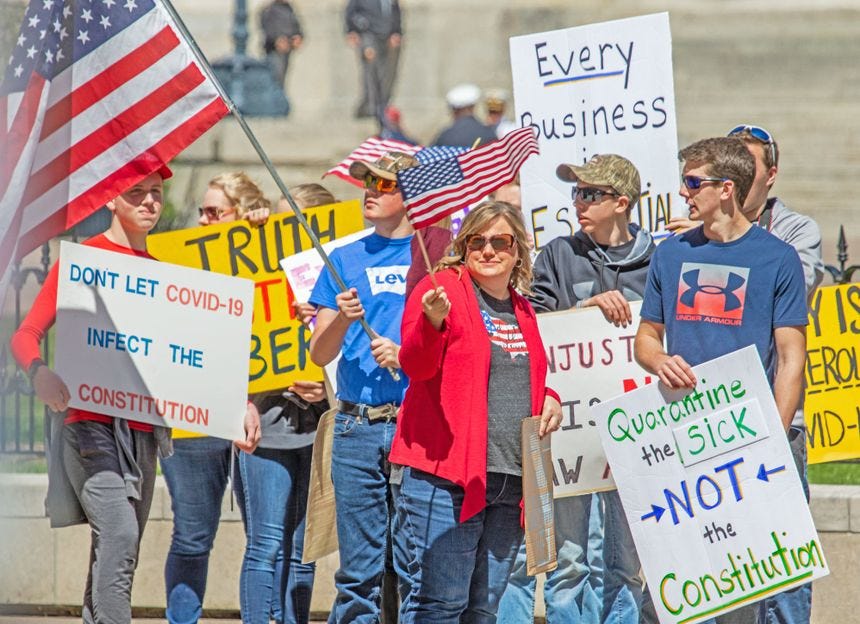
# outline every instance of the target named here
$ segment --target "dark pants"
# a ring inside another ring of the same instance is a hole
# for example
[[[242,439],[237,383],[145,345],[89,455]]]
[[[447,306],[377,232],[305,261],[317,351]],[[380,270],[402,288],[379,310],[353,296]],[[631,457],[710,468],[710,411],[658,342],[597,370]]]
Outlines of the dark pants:
[[[366,33],[361,36],[361,42],[358,49],[360,61],[362,65],[362,98],[355,116],[382,118],[382,114],[390,100],[396,76],[400,47],[390,47],[388,38]],[[374,59],[368,60],[364,52],[369,49],[373,51]]]

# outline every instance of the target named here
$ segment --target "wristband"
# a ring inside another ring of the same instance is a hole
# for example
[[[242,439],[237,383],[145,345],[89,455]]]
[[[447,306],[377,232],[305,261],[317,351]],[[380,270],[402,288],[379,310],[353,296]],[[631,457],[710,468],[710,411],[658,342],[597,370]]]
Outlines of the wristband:
[[[33,378],[40,367],[47,364],[40,358],[35,358],[31,363],[27,371],[27,376],[32,385]]]

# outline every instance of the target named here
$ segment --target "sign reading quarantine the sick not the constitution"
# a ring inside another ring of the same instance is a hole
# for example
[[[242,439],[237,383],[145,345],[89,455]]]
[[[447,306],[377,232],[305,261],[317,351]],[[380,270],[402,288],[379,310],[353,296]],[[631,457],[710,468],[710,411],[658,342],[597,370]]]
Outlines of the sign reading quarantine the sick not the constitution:
[[[694,367],[698,385],[691,391],[671,391],[657,382],[595,405],[592,409],[661,623],[696,623],[828,574],[828,569],[776,405],[754,345]]]
[[[860,283],[818,288],[810,305],[809,326],[807,330],[806,389],[804,412],[807,427],[809,462],[814,463],[860,458]]]
[[[56,333],[56,369],[70,390],[70,406],[83,410],[230,439],[244,438],[243,421],[247,402],[248,344],[250,339],[254,282],[65,242],[61,244],[58,287]]]
[[[528,228],[532,230],[538,250],[556,237],[571,234],[578,226],[571,198],[571,185],[558,179],[555,172],[560,163],[582,164],[596,153],[616,153],[630,160],[640,172],[642,197],[632,212],[633,221],[658,234],[673,213],[685,213],[678,192],[676,116],[675,111],[671,38],[668,13],[663,13],[510,38],[510,51],[517,125],[535,127],[540,145],[540,155],[528,159],[521,169],[522,205]]]
[[[552,435],[552,461],[555,499],[615,488],[591,410],[592,406],[600,401],[650,382],[652,377],[636,363],[633,354],[633,343],[639,322],[641,302],[632,302],[630,306],[634,322],[626,327],[617,327],[606,320],[601,310],[595,307],[538,315],[538,321],[548,360],[547,385],[560,394],[563,416],[561,428]]]

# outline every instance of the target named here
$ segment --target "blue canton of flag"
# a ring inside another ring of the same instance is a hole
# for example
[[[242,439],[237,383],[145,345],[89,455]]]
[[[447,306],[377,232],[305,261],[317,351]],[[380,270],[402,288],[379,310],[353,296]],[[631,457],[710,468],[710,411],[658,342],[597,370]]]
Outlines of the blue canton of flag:
[[[427,165],[400,170],[398,175],[404,199],[409,199],[435,189],[463,181],[463,173],[456,158],[450,158],[435,161]]]
[[[429,164],[439,160],[455,157],[469,150],[467,147],[455,146],[432,146],[425,147],[420,150],[414,155],[422,165]]]
[[[153,8],[154,0],[80,0],[73,5],[57,0],[32,0],[27,8],[21,30],[7,67],[0,95],[24,91],[34,71],[49,81],[68,67],[132,24]]]
[[[491,336],[496,332],[497,328],[492,318],[488,312],[484,310],[481,310],[481,316],[488,334]]]

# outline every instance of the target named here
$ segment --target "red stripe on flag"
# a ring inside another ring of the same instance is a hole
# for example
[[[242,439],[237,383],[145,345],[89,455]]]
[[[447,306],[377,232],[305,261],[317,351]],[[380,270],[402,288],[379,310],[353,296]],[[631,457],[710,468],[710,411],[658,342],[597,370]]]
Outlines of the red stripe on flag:
[[[22,154],[32,135],[32,130],[39,112],[39,104],[45,84],[45,80],[35,72],[23,95],[21,101],[7,136],[3,143],[0,161],[0,198],[5,196],[14,170]],[[4,126],[6,122],[4,118]]]
[[[159,33],[127,55],[58,101],[47,110],[40,141],[52,134],[75,116],[81,113],[139,74],[146,70],[179,45],[179,38],[169,26],[165,26]]]
[[[27,206],[36,199],[100,154],[106,151],[142,126],[156,117],[195,88],[204,81],[204,77],[196,65],[190,65],[170,80],[112,119],[47,164],[31,176],[21,205]]]

